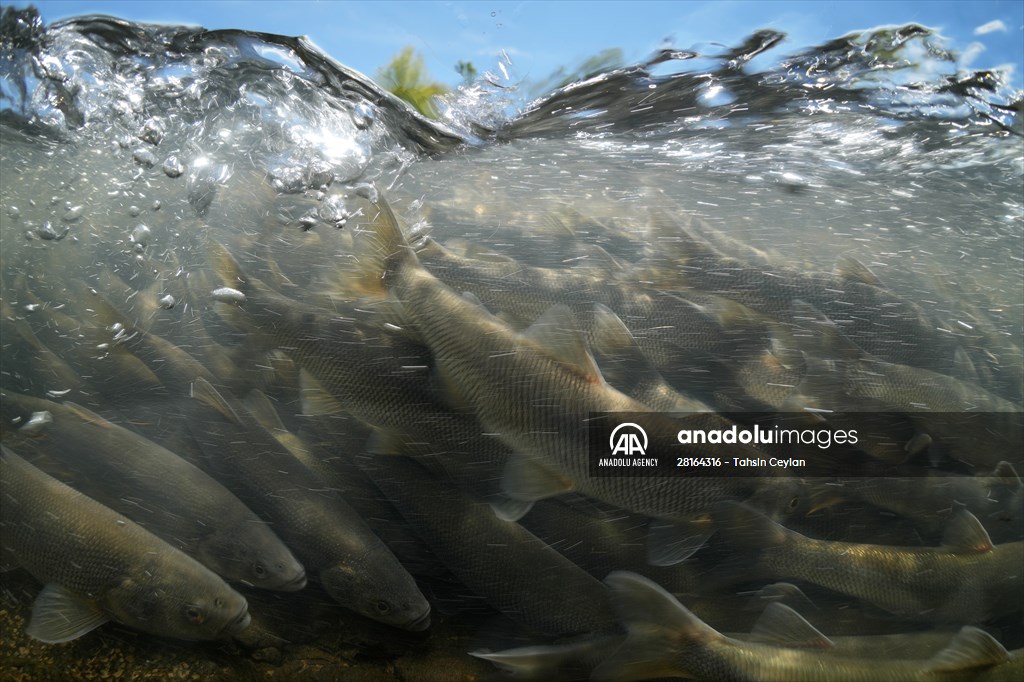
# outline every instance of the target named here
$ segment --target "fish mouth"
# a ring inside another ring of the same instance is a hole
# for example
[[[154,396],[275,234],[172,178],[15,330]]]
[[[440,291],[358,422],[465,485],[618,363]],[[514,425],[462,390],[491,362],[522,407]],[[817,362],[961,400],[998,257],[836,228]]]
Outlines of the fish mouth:
[[[274,588],[279,591],[292,592],[302,590],[307,584],[307,576],[304,569],[303,571],[290,580]]]
[[[426,630],[431,625],[431,609],[428,608],[424,613],[408,624],[404,628],[410,631],[417,632]]]
[[[251,624],[251,616],[248,611],[247,603],[243,603],[240,612],[230,621],[223,628],[222,633],[228,635],[237,635],[246,629]]]

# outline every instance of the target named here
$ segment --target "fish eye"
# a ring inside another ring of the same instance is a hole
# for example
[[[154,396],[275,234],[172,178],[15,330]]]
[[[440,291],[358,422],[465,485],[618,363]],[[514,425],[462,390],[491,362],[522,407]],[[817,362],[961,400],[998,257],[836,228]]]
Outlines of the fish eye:
[[[788,508],[790,512],[796,509],[799,503],[799,498],[795,496],[788,502]]]
[[[254,564],[254,571],[257,577],[264,577],[266,573],[266,568],[260,563]]]
[[[205,621],[205,617],[200,609],[193,605],[186,607],[185,614],[189,622],[194,625],[200,625]]]
[[[376,608],[379,613],[384,614],[388,613],[390,610],[390,606],[385,600],[381,600],[376,602]]]
[[[222,608],[224,605],[224,600],[221,598],[216,598],[214,601],[214,605],[219,608]]]

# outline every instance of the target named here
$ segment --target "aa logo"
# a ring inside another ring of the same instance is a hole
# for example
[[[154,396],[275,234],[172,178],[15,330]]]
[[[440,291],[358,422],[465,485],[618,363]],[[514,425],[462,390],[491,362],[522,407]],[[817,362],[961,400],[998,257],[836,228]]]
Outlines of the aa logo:
[[[648,444],[648,437],[643,428],[634,423],[622,423],[613,430],[609,439],[609,445],[612,455],[639,456],[645,455]]]

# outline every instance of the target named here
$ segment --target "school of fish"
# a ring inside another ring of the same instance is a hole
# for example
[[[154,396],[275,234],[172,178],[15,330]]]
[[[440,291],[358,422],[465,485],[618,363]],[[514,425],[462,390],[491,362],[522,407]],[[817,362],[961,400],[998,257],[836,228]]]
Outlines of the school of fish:
[[[310,273],[300,250],[273,249],[266,229],[239,230],[229,242],[190,229],[187,248],[154,252],[150,230],[135,230],[129,247],[37,237],[30,245],[47,266],[25,270],[4,262],[0,564],[28,571],[42,586],[26,631],[43,642],[71,641],[110,621],[159,637],[193,640],[238,636],[253,620],[245,593],[296,592],[315,582],[338,604],[378,622],[415,633],[431,628],[432,604],[421,587],[439,575],[514,623],[529,645],[471,654],[526,679],[959,680],[1021,679],[1024,654],[999,642],[1000,626],[1019,647],[1024,594],[1024,420],[1021,407],[1024,353],[978,311],[963,311],[966,326],[890,289],[870,268],[844,256],[832,272],[808,272],[771,253],[743,244],[650,189],[642,223],[627,231],[594,215],[551,216],[548,244],[566,247],[560,254],[501,253],[469,239],[441,239],[430,228],[457,209],[443,206],[397,217],[383,191],[373,189],[339,235],[349,253]],[[744,415],[797,420],[800,428],[861,430],[859,443],[827,449],[752,443],[687,445],[689,459],[812,460],[799,471],[756,465],[746,476],[595,474],[593,433],[608,433],[608,413],[642,413],[652,442],[672,441],[679,430],[747,427]],[[577,235],[634,240],[632,261]]]

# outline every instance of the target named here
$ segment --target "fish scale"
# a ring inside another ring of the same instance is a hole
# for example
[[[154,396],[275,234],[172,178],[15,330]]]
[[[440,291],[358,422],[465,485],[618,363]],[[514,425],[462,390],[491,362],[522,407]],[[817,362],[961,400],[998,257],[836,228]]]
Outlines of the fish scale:
[[[4,447],[0,460],[0,497],[0,527],[3,551],[42,582],[58,584],[83,600],[91,600],[105,616],[144,631],[185,639],[211,639],[237,631],[248,625],[246,600],[226,585],[215,573],[123,516],[41,472]],[[189,623],[187,605],[203,611],[204,622]],[[79,631],[62,634],[63,638],[84,634]]]
[[[706,511],[718,500],[747,497],[750,484],[737,479],[716,479],[595,477],[589,474],[585,420],[590,412],[648,412],[645,406],[606,385],[598,373],[554,357],[550,349],[514,332],[475,302],[452,291],[421,266],[406,244],[389,206],[382,202],[375,223],[378,257],[383,259],[384,283],[397,298],[432,352],[439,372],[459,396],[460,402],[472,405],[488,432],[496,435],[521,457],[527,457],[561,479],[566,490],[574,489],[601,500],[654,517],[691,521],[693,514]],[[535,327],[553,327],[553,335],[572,335],[577,327],[563,316],[559,320],[538,322]],[[665,417],[652,415],[661,433],[675,433],[679,424]],[[736,452],[757,453],[754,449],[739,445]]]
[[[285,545],[258,517],[222,485],[179,456],[138,435],[85,410],[5,391],[0,401],[6,418],[45,410],[54,416],[40,439],[14,432],[4,434],[6,441],[45,456],[70,470],[76,477],[74,485],[167,540],[227,578],[270,589],[291,588],[305,571]]]

